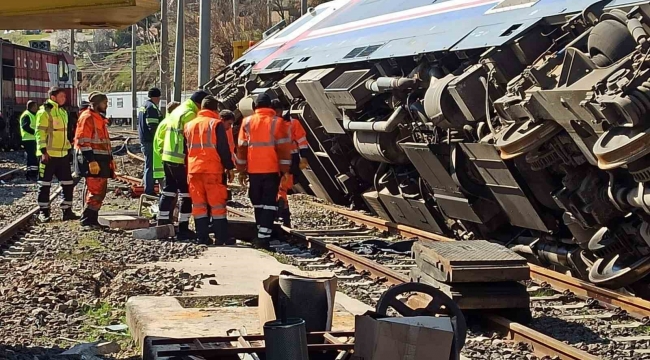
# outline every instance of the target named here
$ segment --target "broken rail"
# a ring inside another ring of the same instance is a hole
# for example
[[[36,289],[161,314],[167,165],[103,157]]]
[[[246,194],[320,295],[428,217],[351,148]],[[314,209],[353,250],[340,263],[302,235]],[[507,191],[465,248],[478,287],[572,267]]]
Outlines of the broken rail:
[[[557,357],[564,360],[589,360],[598,358],[549,336],[498,315],[490,314],[482,315],[482,321],[489,327],[502,333],[512,340],[527,343],[532,347],[535,354],[541,357],[546,356]],[[331,252],[336,258],[347,265],[351,265],[358,269],[368,271],[371,277],[384,279],[392,284],[400,284],[411,280],[406,276],[386,267],[333,244],[325,243],[294,230],[282,227],[284,231],[302,241],[306,242],[309,246]],[[313,204],[322,207],[340,214],[359,224],[401,235],[436,241],[455,241],[455,240],[410,227],[389,222],[384,220],[347,210],[314,202]],[[566,287],[572,282],[564,282]]]

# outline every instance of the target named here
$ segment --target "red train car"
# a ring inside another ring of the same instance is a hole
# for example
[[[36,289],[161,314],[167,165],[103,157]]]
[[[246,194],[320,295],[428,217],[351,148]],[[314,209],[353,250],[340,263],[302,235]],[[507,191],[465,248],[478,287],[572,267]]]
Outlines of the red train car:
[[[0,89],[0,148],[7,150],[15,150],[20,148],[19,116],[26,108],[26,104],[30,99],[42,105],[48,98],[48,90],[55,86],[66,89],[67,101],[65,107],[69,113],[70,129],[74,129],[78,115],[78,72],[71,55],[67,53],[41,50],[19,45],[0,39],[0,58],[2,59],[0,81],[2,85]]]

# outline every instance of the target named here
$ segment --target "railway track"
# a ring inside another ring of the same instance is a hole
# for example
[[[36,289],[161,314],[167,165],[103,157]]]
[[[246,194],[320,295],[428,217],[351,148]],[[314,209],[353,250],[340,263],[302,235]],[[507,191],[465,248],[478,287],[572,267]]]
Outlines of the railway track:
[[[22,214],[17,214],[15,219],[7,224],[0,228],[0,262],[26,256],[34,250],[34,245],[44,241],[36,236],[28,232],[34,217],[39,212],[39,207],[35,204],[30,210]],[[24,171],[26,167],[20,167],[0,174],[0,180],[7,181]],[[61,187],[55,188],[50,197],[50,203],[61,193]]]
[[[598,331],[606,331],[596,321],[607,321],[605,342],[621,344],[635,350],[630,350],[638,359],[649,355],[646,343],[650,336],[643,335],[649,321],[650,302],[597,287],[556,272],[532,265],[531,270],[532,281],[528,289],[531,296],[531,309],[544,320],[538,325],[548,331],[546,323],[558,324],[558,331],[563,331],[561,324],[568,330],[556,338],[533,328],[525,326],[495,314],[479,313],[481,322],[490,329],[500,332],[507,339],[528,344],[538,357],[548,356],[563,359],[598,359],[599,357],[564,342],[571,328],[582,329],[594,327]],[[392,255],[360,255],[343,247],[347,244],[378,237],[370,229],[386,231],[409,237],[437,241],[455,241],[438,235],[390,223],[380,219],[326,205],[314,203],[314,206],[322,206],[368,228],[360,227],[351,229],[299,230],[282,228],[287,235],[305,245],[307,249],[315,249],[328,255],[324,257],[313,257],[309,251],[286,244],[277,247],[279,253],[296,259],[297,264],[311,270],[327,269],[336,271],[343,280],[358,279],[360,275],[367,275],[373,282],[358,281],[351,283],[352,287],[375,284],[375,289],[369,290],[368,299],[376,302],[389,285],[398,285],[411,281],[407,271],[416,264],[409,257]],[[422,300],[417,297],[409,300],[409,305],[422,305]],[[590,348],[583,344],[577,343],[579,347]]]

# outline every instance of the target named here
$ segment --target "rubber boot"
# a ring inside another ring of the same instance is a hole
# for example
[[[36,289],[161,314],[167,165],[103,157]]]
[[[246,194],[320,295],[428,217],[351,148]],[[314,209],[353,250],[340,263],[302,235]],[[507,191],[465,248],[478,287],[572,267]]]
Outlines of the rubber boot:
[[[80,218],[80,216],[75,213],[74,213],[72,209],[64,209],[63,212],[62,220],[64,221],[75,220],[79,220]]]
[[[212,245],[212,241],[209,235],[209,223],[210,219],[206,217],[204,218],[195,219],[196,235],[198,236],[199,244]]]
[[[229,234],[228,223],[228,219],[212,219],[212,232],[214,233],[216,241],[214,242],[218,245],[235,245],[236,243],[235,238],[231,239]]]
[[[192,240],[197,238],[197,236],[195,232],[189,229],[189,222],[182,222],[180,223],[179,224],[179,231],[177,235],[177,240]]]
[[[99,214],[98,216],[98,211],[89,208],[85,208],[83,212],[80,221],[81,226],[88,230],[93,229],[104,229],[109,228],[100,224],[98,220]]]
[[[281,217],[283,222],[283,225],[286,227],[291,228],[291,217],[290,210],[287,206],[287,208],[280,208],[279,212],[281,213]]]

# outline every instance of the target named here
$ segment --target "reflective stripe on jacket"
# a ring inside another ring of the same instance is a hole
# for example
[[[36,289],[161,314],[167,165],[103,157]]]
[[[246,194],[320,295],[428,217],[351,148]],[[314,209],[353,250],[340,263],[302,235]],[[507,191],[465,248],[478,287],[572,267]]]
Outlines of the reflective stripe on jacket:
[[[153,140],[153,178],[158,179],[164,178],[164,171],[162,159],[162,151],[167,128],[170,120],[169,114],[164,120],[160,122],[156,130]]]
[[[292,118],[290,122],[290,129],[292,144],[292,149],[291,154],[297,154],[299,151],[302,152],[309,149],[309,144],[306,136],[306,132],[298,119]]]
[[[289,172],[291,161],[291,139],[289,125],[281,118],[276,116],[274,109],[262,108],[255,110],[255,114],[244,119],[240,131],[238,139],[238,148],[236,161],[238,169],[250,173],[276,173],[281,172],[285,173]]]
[[[32,114],[29,110],[25,110],[21,115],[19,119],[20,119],[21,122],[22,120],[25,116],[28,116],[30,121],[30,125],[29,127],[33,130],[35,130],[36,126],[36,114]],[[22,125],[21,123],[20,130],[21,134],[21,138],[23,141],[34,140],[35,140],[35,134],[31,134],[27,132],[23,129]]]
[[[75,148],[83,152],[90,151],[94,156],[103,157],[110,157],[112,148],[107,126],[106,121],[98,112],[90,109],[82,111],[77,124],[75,135]]]
[[[81,176],[88,177],[111,178],[114,170],[111,163],[112,157],[112,148],[106,119],[99,113],[91,109],[88,109],[81,112],[77,125],[75,135],[75,150],[76,150],[79,173]],[[100,172],[97,174],[90,174],[88,164],[94,161],[100,165]]]
[[[71,147],[67,134],[68,118],[68,113],[55,102],[51,100],[48,100],[39,110],[36,115],[36,131],[35,136],[37,143],[37,156],[42,155],[41,149],[45,148],[50,156],[55,157],[64,157],[68,155],[68,151]]]
[[[187,149],[188,174],[202,173],[223,174],[224,168],[231,169],[234,167],[231,158],[232,157],[224,125],[221,121],[218,114],[210,110],[201,110],[198,114],[197,118],[190,122],[185,126],[184,133]]]
[[[192,100],[189,99],[184,102],[176,109],[171,113],[169,122],[165,134],[162,156],[162,160],[168,162],[182,164],[185,162],[185,146],[183,136],[183,130],[185,125],[192,120],[195,119],[199,110],[197,106]]]

